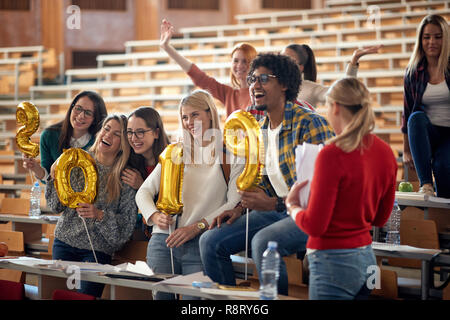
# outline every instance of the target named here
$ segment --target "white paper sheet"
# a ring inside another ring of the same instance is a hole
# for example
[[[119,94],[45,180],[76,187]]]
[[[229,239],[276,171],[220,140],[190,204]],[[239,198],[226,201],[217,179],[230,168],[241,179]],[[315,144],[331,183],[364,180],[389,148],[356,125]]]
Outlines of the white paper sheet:
[[[27,266],[34,267],[32,266],[43,265],[50,265],[54,263],[54,260],[50,260],[34,258],[35,257],[20,256],[22,257],[17,257],[5,259],[2,259],[2,261],[7,261],[14,264]]]
[[[125,263],[115,266],[118,270],[119,271],[123,271],[135,273],[144,275],[149,276],[153,276],[154,274],[153,270],[149,267],[147,263],[143,261],[136,261],[136,263],[135,264],[129,263]]]
[[[254,291],[234,290],[229,290],[210,288],[201,288],[200,290],[205,293],[217,295],[231,296],[235,296],[250,297],[259,298],[259,293],[258,291]]]
[[[318,145],[306,143],[301,144],[303,145],[298,145],[295,150],[296,160],[296,164],[297,182],[302,182],[308,179],[308,183],[299,191],[300,204],[302,208],[307,208],[309,200],[310,190],[311,181],[313,177],[315,162],[318,155],[323,146],[322,144]]]
[[[377,242],[372,242],[372,247],[373,249],[389,251],[394,252],[406,252],[423,253],[427,253],[434,254],[439,252],[442,250],[435,249],[431,249],[414,247],[406,245],[398,245],[385,243]]]
[[[206,282],[212,282],[212,281],[208,276],[204,275],[202,271],[199,272],[187,275],[181,275],[162,281],[158,283],[160,284],[175,285],[187,285],[192,286],[193,281]]]

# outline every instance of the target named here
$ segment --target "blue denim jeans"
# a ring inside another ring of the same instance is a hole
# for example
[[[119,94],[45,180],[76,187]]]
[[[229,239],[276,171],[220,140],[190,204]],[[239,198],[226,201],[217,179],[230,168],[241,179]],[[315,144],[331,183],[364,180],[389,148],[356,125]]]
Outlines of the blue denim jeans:
[[[428,183],[433,184],[432,172],[434,174],[436,186],[436,192],[438,197],[450,198],[450,127],[444,127],[432,125],[425,112],[420,111],[416,111],[409,116],[408,125],[408,137],[411,153],[419,180],[421,185]]]
[[[203,271],[203,266],[200,258],[199,245],[199,237],[196,237],[177,248],[172,248],[174,267],[174,274],[185,275]],[[154,233],[150,239],[147,249],[147,263],[155,273],[161,273],[172,274],[171,253],[165,242],[169,234]],[[155,300],[171,300],[175,299],[175,295],[170,293],[162,292],[157,292],[153,295]],[[199,297],[183,296],[183,300],[197,300]]]
[[[296,226],[295,222],[284,212],[280,213],[275,211],[251,211],[249,214],[249,243],[251,254],[256,266],[260,280],[261,276],[262,254],[267,248],[268,241],[274,241],[278,242],[278,251],[282,257],[296,253],[305,249],[308,236]],[[224,223],[221,227],[206,231],[200,238],[200,251],[206,274],[214,281],[227,285],[236,285],[235,276],[230,255],[245,251],[246,215],[243,215],[231,225]],[[285,262],[281,258],[280,265],[280,275],[278,285],[278,293],[288,295],[288,280]]]
[[[365,248],[343,249],[317,250],[307,255],[308,259],[310,276],[309,277],[309,300],[354,300],[366,285],[366,281],[372,273],[368,267],[376,265],[376,259],[371,246],[366,246]],[[367,297],[371,290],[364,290]]]
[[[71,246],[55,238],[54,240],[53,247],[52,259],[57,260],[69,261],[84,262],[95,262],[95,258],[93,254],[92,250],[83,249],[79,249]],[[78,292],[91,295],[97,297],[101,297],[104,288],[104,284],[92,282],[84,281],[80,282],[81,287]],[[95,251],[98,263],[103,264],[111,264],[112,257],[105,253],[99,251]]]

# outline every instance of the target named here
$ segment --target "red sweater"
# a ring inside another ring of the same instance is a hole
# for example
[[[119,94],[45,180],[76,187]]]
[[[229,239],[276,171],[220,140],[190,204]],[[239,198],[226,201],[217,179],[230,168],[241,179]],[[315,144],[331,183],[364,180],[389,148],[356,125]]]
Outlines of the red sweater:
[[[236,89],[228,85],[223,84],[217,81],[198,68],[194,63],[187,74],[191,78],[195,85],[203,89],[208,91],[211,95],[222,103],[226,107],[227,116],[236,110],[244,110],[251,105],[251,101],[248,88]]]
[[[382,227],[389,218],[392,209],[395,196],[397,165],[396,160],[390,147],[384,141],[371,134],[365,137],[367,149],[361,154],[359,149],[349,153],[344,152],[333,144],[325,146],[319,154],[316,160],[314,174],[311,184],[311,190],[308,208],[298,213],[296,217],[296,223],[309,237],[306,248],[315,249],[346,249],[355,248],[371,244],[372,240],[370,233],[372,226]]]

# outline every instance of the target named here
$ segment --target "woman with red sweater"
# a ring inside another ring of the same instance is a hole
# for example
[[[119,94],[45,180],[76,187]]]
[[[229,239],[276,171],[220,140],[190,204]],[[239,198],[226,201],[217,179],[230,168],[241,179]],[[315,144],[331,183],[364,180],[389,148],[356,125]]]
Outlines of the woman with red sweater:
[[[247,74],[249,70],[250,64],[257,54],[256,49],[251,45],[247,43],[240,43],[235,45],[231,53],[231,59],[230,78],[231,86],[226,84],[221,83],[198,68],[196,64],[187,59],[179,53],[170,43],[174,30],[173,25],[164,18],[161,25],[161,31],[160,46],[187,74],[192,80],[194,84],[198,87],[208,91],[213,97],[221,102],[226,107],[227,116],[236,110],[245,110],[251,103],[247,81]]]
[[[288,211],[298,227],[308,234],[307,251],[310,272],[309,287],[309,299],[351,299],[368,297],[370,291],[365,283],[372,273],[368,267],[377,263],[371,246],[372,240],[370,232],[372,226],[382,227],[389,218],[394,203],[397,167],[396,161],[390,146],[371,133],[374,126],[374,115],[369,103],[369,93],[366,87],[355,78],[344,78],[334,83],[327,93],[328,119],[336,134],[320,152],[316,160],[309,201],[307,208],[300,208],[299,192],[308,182],[295,183],[286,200]]]

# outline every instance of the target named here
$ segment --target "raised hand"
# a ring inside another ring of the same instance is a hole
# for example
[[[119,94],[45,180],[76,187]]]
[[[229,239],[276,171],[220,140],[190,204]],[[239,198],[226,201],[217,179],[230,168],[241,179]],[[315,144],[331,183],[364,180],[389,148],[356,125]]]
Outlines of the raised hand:
[[[354,65],[356,65],[361,57],[368,54],[378,53],[378,50],[384,46],[382,45],[375,45],[377,46],[372,46],[363,48],[359,48],[354,51],[353,54],[351,62]]]
[[[161,32],[160,45],[162,48],[166,48],[168,46],[174,32],[174,28],[173,26],[168,20],[164,19],[163,20],[161,24]]]

